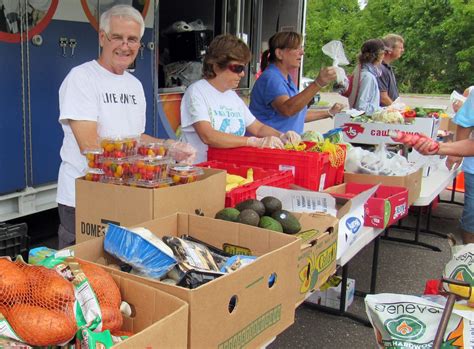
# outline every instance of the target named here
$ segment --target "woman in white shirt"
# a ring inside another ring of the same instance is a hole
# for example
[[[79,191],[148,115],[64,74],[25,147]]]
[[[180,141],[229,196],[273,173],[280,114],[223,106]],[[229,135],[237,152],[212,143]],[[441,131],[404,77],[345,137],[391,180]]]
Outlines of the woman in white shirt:
[[[197,150],[196,163],[207,161],[207,152],[208,146],[220,148],[230,148],[244,146],[276,148],[283,148],[285,142],[299,143],[300,139],[299,135],[292,131],[282,133],[256,120],[244,102],[233,89],[237,88],[241,79],[245,74],[245,69],[251,57],[250,50],[244,42],[235,36],[226,34],[218,36],[211,42],[203,62],[203,78],[189,86],[184,95],[181,105],[182,140],[191,144]],[[251,133],[251,137],[244,136]]]

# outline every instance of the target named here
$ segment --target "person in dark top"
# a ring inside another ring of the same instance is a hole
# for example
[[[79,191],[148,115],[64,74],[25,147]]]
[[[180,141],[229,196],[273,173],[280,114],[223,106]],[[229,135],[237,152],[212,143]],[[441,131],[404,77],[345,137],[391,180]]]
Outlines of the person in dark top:
[[[388,48],[385,52],[381,68],[383,73],[377,78],[380,94],[380,106],[389,106],[399,97],[395,75],[391,64],[400,58],[404,51],[404,39],[400,35],[394,34],[388,34],[383,39],[385,46]]]

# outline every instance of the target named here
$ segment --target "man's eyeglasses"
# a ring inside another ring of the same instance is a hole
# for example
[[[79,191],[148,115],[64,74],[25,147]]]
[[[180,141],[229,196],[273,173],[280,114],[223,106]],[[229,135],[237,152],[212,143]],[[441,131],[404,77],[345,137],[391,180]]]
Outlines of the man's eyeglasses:
[[[109,38],[108,34],[104,31],[104,33],[108,41],[120,46],[124,44],[131,48],[137,48],[141,43],[139,38],[135,37],[129,37],[126,39],[121,36],[121,35],[112,34],[110,38]]]
[[[242,73],[245,69],[245,65],[237,64],[230,64],[226,67],[232,72],[238,74]]]

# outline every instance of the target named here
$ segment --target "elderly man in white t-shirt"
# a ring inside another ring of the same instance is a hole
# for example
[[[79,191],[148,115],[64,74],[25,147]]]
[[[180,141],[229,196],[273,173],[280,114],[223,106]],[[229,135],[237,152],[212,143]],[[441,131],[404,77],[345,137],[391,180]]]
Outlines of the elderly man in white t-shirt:
[[[63,144],[60,153],[62,161],[59,169],[57,198],[60,220],[59,235],[59,249],[75,243],[75,179],[85,175],[87,167],[86,157],[81,154],[86,150],[99,149],[98,137],[125,137],[131,135],[140,135],[141,141],[150,142],[157,141],[157,139],[144,134],[146,118],[146,101],[142,85],[139,80],[126,71],[137,55],[145,27],[141,14],[131,6],[117,5],[102,14],[100,22],[99,40],[102,50],[100,57],[96,60],[85,63],[72,69],[63,82],[59,91],[60,115],[59,119],[64,132]],[[184,143],[168,140],[171,146],[171,155],[178,161],[193,162],[196,153],[193,147]]]

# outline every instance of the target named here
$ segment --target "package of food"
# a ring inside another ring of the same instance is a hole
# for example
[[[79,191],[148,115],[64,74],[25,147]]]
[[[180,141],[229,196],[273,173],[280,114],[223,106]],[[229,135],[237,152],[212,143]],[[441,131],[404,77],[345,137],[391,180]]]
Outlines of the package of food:
[[[131,160],[126,159],[102,158],[102,170],[103,172],[102,181],[107,183],[120,184],[127,184],[131,174],[130,168],[131,164]]]
[[[196,181],[198,177],[204,173],[202,168],[186,165],[181,164],[171,165],[169,171],[169,176],[173,181],[174,184],[184,184],[194,182]]]
[[[162,159],[142,157],[132,161],[130,165],[130,177],[129,184],[146,187],[160,187],[169,186],[172,182],[168,177],[168,169],[173,160],[166,158]]]
[[[128,136],[126,137],[107,137],[101,138],[100,143],[101,147],[103,151],[103,157],[108,158],[122,159],[123,158],[134,156],[137,154],[137,147],[140,136]]]
[[[141,156],[145,156],[153,158],[163,158],[167,157],[168,153],[168,146],[163,142],[154,142],[152,143],[139,143],[137,153]]]
[[[377,344],[379,348],[401,349],[410,348],[431,348],[444,310],[445,298],[440,296],[432,296],[428,299],[409,295],[389,294],[379,294],[375,295],[369,295],[365,298],[366,310],[369,319],[374,329]],[[466,310],[459,306],[455,306],[448,323],[443,339],[442,348],[472,348],[474,344],[474,338],[472,334],[474,330],[474,312]]]
[[[178,262],[170,251],[169,247],[164,244],[159,238],[150,232],[144,230],[138,231],[132,231],[120,226],[109,224],[104,241],[104,250],[130,266],[141,275],[153,278],[160,278],[166,275],[169,270]]]
[[[85,180],[90,181],[97,182],[102,181],[102,179],[104,176],[104,171],[100,169],[96,168],[88,168],[84,178]]]
[[[100,169],[101,167],[101,160],[103,152],[103,151],[102,147],[101,149],[92,149],[83,151],[82,154],[86,157],[88,166],[89,168]]]

